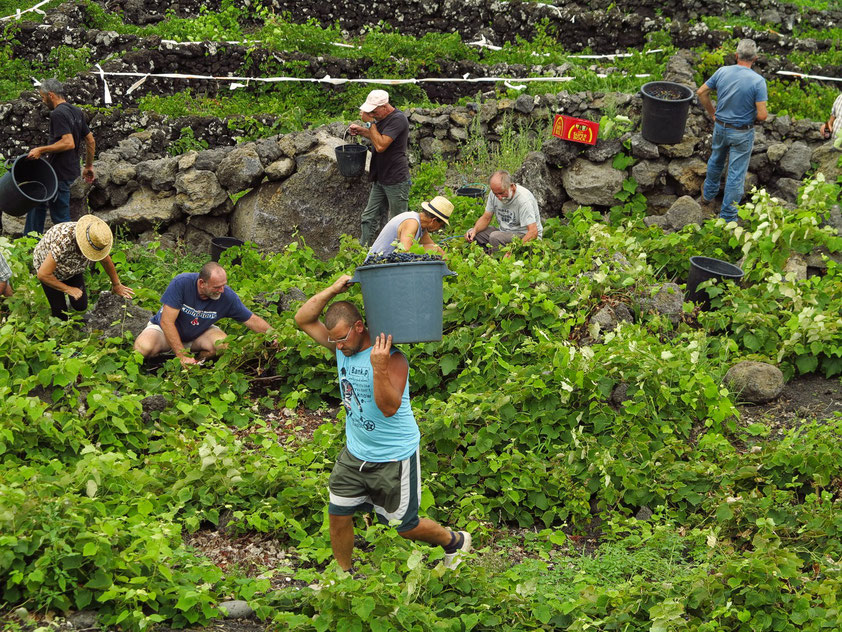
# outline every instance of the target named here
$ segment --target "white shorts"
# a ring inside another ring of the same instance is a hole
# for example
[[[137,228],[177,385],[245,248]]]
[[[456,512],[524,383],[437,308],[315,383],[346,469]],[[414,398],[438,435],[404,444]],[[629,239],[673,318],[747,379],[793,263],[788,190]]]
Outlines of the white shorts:
[[[151,329],[155,330],[159,332],[163,335],[165,334],[162,329],[159,325],[155,324],[150,321],[147,325],[144,331]],[[186,342],[182,341],[183,347],[189,351],[192,351],[192,347],[193,341]],[[211,325],[210,329],[216,329],[221,331],[221,328],[215,325]]]

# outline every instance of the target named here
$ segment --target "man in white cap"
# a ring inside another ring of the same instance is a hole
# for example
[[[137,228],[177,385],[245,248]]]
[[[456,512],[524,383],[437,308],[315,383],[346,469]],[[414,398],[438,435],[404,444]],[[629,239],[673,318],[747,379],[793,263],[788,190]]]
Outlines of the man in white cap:
[[[433,242],[429,234],[436,231],[449,224],[449,218],[453,211],[453,204],[446,198],[442,196],[436,196],[430,201],[422,202],[420,212],[407,211],[396,216],[389,221],[380,233],[369,251],[369,255],[387,255],[395,251],[398,244],[405,250],[409,250],[413,242],[417,242],[429,250],[444,254],[443,250]]]
[[[362,212],[360,242],[364,245],[370,245],[374,239],[380,224],[382,214],[388,208],[389,218],[408,211],[410,183],[409,165],[407,155],[409,124],[407,117],[389,103],[389,97],[386,91],[377,89],[370,92],[366,100],[360,107],[360,116],[363,121],[371,124],[370,127],[354,124],[350,125],[349,130],[352,135],[360,135],[370,140],[374,151],[371,160],[369,174],[372,181],[372,186],[367,206]]]

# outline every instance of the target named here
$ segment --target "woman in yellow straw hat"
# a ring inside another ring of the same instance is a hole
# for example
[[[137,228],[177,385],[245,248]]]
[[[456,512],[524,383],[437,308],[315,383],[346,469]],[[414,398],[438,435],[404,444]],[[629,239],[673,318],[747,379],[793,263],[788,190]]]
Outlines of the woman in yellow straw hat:
[[[68,316],[67,296],[69,296],[70,307],[78,311],[87,310],[87,296],[85,287],[84,272],[94,261],[98,261],[112,282],[112,292],[131,299],[135,292],[121,283],[109,254],[113,244],[113,235],[108,225],[99,217],[89,214],[83,216],[76,222],[64,222],[51,227],[36,246],[33,255],[33,265],[51,308],[52,315],[65,321]]]

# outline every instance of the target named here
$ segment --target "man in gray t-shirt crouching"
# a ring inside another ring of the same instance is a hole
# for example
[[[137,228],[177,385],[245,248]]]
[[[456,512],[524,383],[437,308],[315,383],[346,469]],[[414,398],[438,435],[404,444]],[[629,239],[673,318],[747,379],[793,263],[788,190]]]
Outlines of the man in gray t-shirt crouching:
[[[501,170],[494,173],[489,180],[491,192],[488,197],[485,211],[472,228],[468,230],[465,236],[469,242],[475,241],[492,252],[496,251],[499,247],[512,241],[515,237],[519,237],[523,243],[542,237],[543,228],[537,203],[532,193],[523,186],[512,182],[510,174],[506,171]],[[491,220],[496,216],[498,227],[490,226]]]

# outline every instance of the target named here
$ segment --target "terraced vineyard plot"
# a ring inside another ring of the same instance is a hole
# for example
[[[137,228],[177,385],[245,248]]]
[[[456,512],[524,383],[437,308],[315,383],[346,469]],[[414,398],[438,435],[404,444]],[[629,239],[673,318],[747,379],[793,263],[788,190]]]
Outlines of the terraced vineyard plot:
[[[191,236],[230,231],[235,207],[266,210],[317,151],[332,150],[370,88],[366,83],[257,83],[255,77],[391,79],[500,77],[489,83],[413,83],[388,87],[415,128],[412,204],[442,193],[456,201],[451,234],[462,235],[482,212],[482,201],[457,197],[454,190],[503,165],[544,185],[545,239],[490,257],[460,239],[447,243],[447,265],[459,275],[445,286],[443,341],[406,347],[415,414],[422,428],[423,514],[473,532],[476,551],[456,572],[444,571],[439,550],[410,544],[390,530],[358,520],[356,575],[336,572],[326,522],[327,478],[343,440],[334,359],[315,349],[291,321],[298,304],[365,260],[365,250],[348,236],[326,257],[299,217],[299,235],[273,252],[250,245],[224,257],[231,285],[275,330],[263,340],[230,324],[230,347],[214,362],[183,372],[172,359],[152,368],[134,353],[125,313],[107,319],[111,335],[52,321],[30,266],[34,238],[0,239],[0,248],[12,265],[15,296],[0,302],[0,627],[16,632],[53,629],[79,611],[95,611],[102,629],[165,630],[201,625],[222,630],[220,603],[245,600],[258,618],[240,630],[690,630],[694,632],[837,629],[842,549],[842,432],[838,410],[842,365],[839,182],[810,178],[814,156],[833,167],[816,134],[840,85],[776,74],[779,70],[840,76],[835,7],[825,2],[774,2],[746,9],[730,2],[586,2],[577,7],[479,2],[393,5],[394,26],[376,25],[384,6],[293,2],[246,8],[239,3],[129,2],[50,4],[42,24],[8,21],[0,51],[0,153],[11,156],[36,143],[46,119],[29,79],[55,73],[68,81],[71,100],[86,106],[105,163],[85,202],[104,215],[126,206],[132,195],[183,204],[166,222],[138,212],[118,235],[114,259],[145,309],[154,310],[173,273],[197,270],[206,257]],[[701,220],[672,227],[678,197],[696,197],[710,123],[694,110],[681,145],[650,147],[638,139],[640,85],[667,75],[697,84],[728,59],[741,36],[756,37],[764,52],[758,68],[770,81],[771,122],[759,128],[751,172],[763,190],[746,199],[741,225]],[[740,262],[746,282],[713,285],[710,312],[682,301],[690,255]],[[775,403],[749,407],[725,373],[742,360],[775,365],[788,383]],[[603,121],[603,142],[586,149],[548,138],[550,117],[558,111]],[[571,197],[592,193],[568,178],[575,165],[599,165],[600,190],[615,176],[618,193],[585,205]],[[327,171],[308,188],[341,208],[368,185],[339,180]],[[107,279],[93,275],[90,296],[108,289]],[[572,77],[554,85],[517,79]],[[19,8],[0,0],[0,18]],[[95,63],[107,74],[111,105]],[[154,77],[167,72],[216,78]]]

